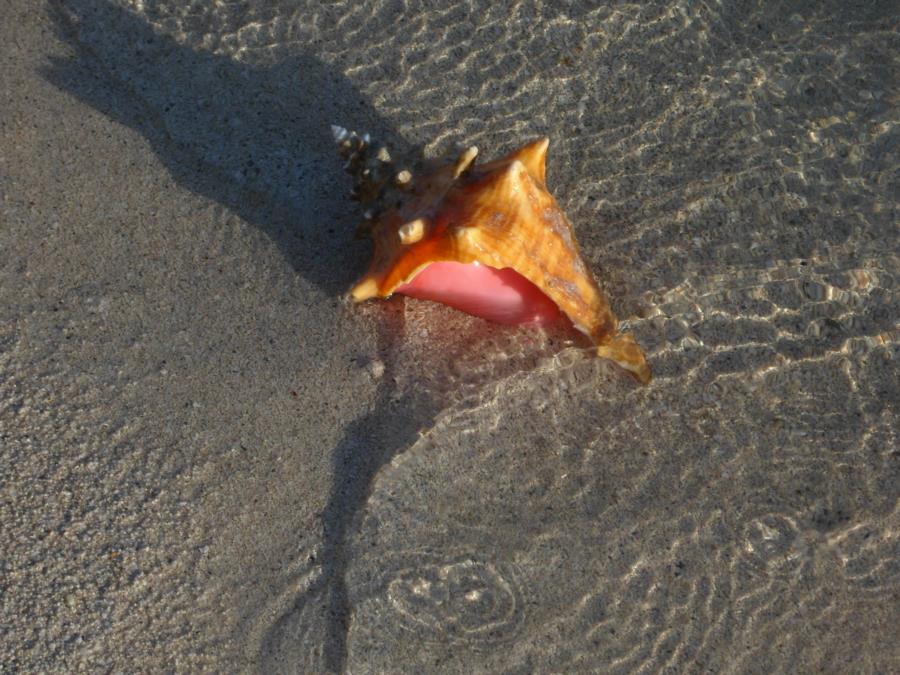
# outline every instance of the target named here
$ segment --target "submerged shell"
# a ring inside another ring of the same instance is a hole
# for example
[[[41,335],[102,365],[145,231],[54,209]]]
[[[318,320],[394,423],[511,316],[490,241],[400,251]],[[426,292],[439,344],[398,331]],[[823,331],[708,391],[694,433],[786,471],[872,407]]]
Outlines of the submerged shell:
[[[647,383],[651,374],[642,351],[629,334],[618,334],[617,321],[606,299],[581,258],[571,224],[545,186],[545,160],[549,139],[541,138],[500,159],[480,165],[473,164],[478,149],[468,148],[455,163],[421,177],[403,176],[408,196],[397,206],[379,214],[370,227],[375,246],[374,259],[366,276],[350,291],[356,302],[404,291],[427,266],[440,262],[486,265],[497,270],[512,269],[547,295],[575,326],[595,342],[599,355],[613,360]]]

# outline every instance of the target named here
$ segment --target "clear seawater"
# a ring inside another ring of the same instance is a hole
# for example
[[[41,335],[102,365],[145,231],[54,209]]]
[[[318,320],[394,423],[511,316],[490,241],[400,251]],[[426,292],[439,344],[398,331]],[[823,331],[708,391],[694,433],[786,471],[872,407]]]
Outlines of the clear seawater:
[[[176,176],[186,163],[283,206],[310,227],[321,227],[320,208],[334,211],[334,227],[349,231],[358,215],[331,144],[330,123],[373,132],[411,164],[475,143],[488,158],[542,134],[551,137],[547,182],[576,227],[586,261],[651,359],[655,380],[645,388],[590,354],[573,335],[491,326],[424,302],[394,300],[357,309],[380,348],[371,358],[376,392],[325,452],[334,464],[315,531],[271,531],[296,550],[283,584],[256,593],[257,608],[237,608],[233,640],[252,668],[268,672],[605,672],[888,672],[896,669],[900,565],[898,440],[900,280],[898,218],[900,187],[900,42],[896,4],[888,2],[393,2],[76,1],[64,4],[60,21],[102,67],[96,77],[125,86],[164,145],[153,146]],[[336,298],[365,266],[367,248],[337,253],[324,236],[315,239],[319,260],[295,272]],[[265,222],[260,204],[225,203],[250,223]],[[260,226],[288,257],[287,237]]]

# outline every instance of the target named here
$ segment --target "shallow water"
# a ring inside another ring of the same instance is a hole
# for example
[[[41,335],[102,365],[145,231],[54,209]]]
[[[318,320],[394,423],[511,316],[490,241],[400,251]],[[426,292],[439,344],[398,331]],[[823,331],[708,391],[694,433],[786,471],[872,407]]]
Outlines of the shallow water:
[[[655,380],[646,388],[589,354],[573,335],[492,326],[419,301],[376,303],[334,320],[342,327],[364,325],[374,335],[373,390],[329,454],[333,470],[315,530],[299,534],[274,526],[265,534],[294,553],[274,582],[228,612],[231,647],[252,671],[319,672],[886,672],[900,667],[896,638],[900,584],[898,429],[900,317],[898,114],[900,42],[892,3],[612,3],[446,2],[438,9],[409,2],[288,3],[140,2],[113,4],[79,0],[64,4],[57,21],[103,67],[99,77],[124,85],[142,109],[140,121],[104,111],[144,133],[180,187],[215,199],[267,234],[313,288],[335,297],[364,264],[365,248],[334,252],[320,232],[322,203],[337,210],[334,226],[350,228],[357,213],[339,197],[350,185],[331,156],[329,124],[372,128],[411,163],[475,143],[488,158],[541,134],[551,138],[547,181],[574,224],[587,261],[650,357]],[[267,225],[259,204],[228,200],[186,178],[182,167],[195,164],[297,217],[322,254],[299,264],[291,236]],[[66,78],[66,64],[56,63],[46,76],[102,111],[103,104]],[[255,567],[242,562],[223,583],[239,584]]]

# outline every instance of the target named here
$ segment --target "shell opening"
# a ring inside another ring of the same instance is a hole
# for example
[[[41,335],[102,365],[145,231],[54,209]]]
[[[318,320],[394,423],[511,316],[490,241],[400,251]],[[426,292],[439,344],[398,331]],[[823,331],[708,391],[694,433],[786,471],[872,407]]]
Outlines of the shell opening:
[[[561,312],[555,303],[533,283],[511,268],[497,269],[484,264],[437,261],[425,266],[406,282],[396,288],[395,292],[418,298],[442,303],[478,317],[504,324],[549,324],[560,318]]]

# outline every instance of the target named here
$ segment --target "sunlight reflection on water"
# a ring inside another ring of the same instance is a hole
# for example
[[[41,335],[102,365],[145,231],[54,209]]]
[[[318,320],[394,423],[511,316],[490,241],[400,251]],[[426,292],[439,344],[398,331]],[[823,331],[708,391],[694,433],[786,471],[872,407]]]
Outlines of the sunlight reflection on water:
[[[490,327],[422,303],[405,303],[405,332],[392,369],[398,399],[413,389],[439,410],[435,424],[380,471],[347,543],[347,589],[353,613],[347,628],[346,668],[351,672],[593,670],[627,673],[642,668],[787,671],[832,663],[843,645],[869,651],[875,671],[887,643],[874,627],[885,617],[884,597],[900,591],[896,463],[898,318],[897,173],[896,38],[884,4],[853,11],[840,4],[692,3],[540,6],[469,1],[426,12],[407,8],[399,23],[392,2],[306,4],[133,3],[156,29],[190,46],[248,62],[272,62],[306,48],[347,74],[405,136],[435,154],[472,142],[490,154],[542,133],[551,136],[549,183],[575,224],[585,256],[652,360],[656,380],[643,389],[574,345],[569,335]],[[320,666],[326,634],[318,589],[304,589],[264,629],[262,662],[276,652],[287,670],[304,653]],[[246,149],[263,171],[238,177],[265,189],[295,178],[270,129],[250,134]],[[182,141],[176,112],[159,115],[174,139]],[[205,159],[231,170],[235,158],[210,154]],[[792,627],[800,618],[815,640]]]

